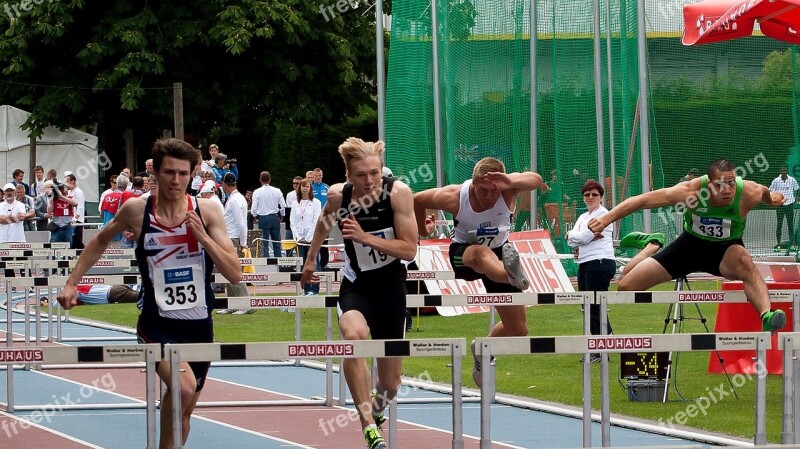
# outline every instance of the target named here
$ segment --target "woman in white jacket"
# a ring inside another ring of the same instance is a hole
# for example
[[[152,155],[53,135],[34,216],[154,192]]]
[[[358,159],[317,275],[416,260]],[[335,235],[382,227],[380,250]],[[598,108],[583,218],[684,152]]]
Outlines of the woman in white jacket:
[[[309,249],[309,244],[312,240],[317,221],[320,215],[322,206],[320,201],[314,197],[314,194],[311,188],[311,182],[307,179],[303,179],[296,188],[297,202],[292,208],[290,217],[292,236],[298,244],[299,253],[302,258],[304,265]],[[316,295],[319,291],[319,284],[314,284],[308,283],[303,290],[306,295]],[[321,268],[318,260],[317,265],[318,272]]]
[[[598,218],[608,213],[602,202],[604,188],[596,181],[588,180],[582,188],[583,199],[588,211],[577,218],[575,225],[567,234],[567,244],[576,250],[578,266],[578,291],[608,291],[610,283],[616,272],[616,266],[612,235],[613,231],[613,224],[605,228],[602,233],[594,233],[586,226],[591,219]],[[598,305],[591,305],[590,310],[590,324],[591,334],[596,335],[600,333],[600,317]],[[593,354],[591,362],[599,361],[599,357]],[[613,332],[609,321],[607,330],[609,335]]]

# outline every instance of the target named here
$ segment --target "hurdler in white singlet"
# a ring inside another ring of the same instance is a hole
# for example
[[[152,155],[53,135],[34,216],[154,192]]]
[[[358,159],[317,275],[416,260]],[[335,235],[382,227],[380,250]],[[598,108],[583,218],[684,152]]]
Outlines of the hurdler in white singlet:
[[[475,212],[470,205],[469,192],[473,180],[467,180],[462,185],[460,192],[459,211],[455,218],[455,227],[452,241],[456,243],[479,243],[493,249],[499,247],[507,241],[509,232],[511,228],[511,218],[513,211],[509,209],[502,194],[492,208],[482,212]],[[470,235],[470,231],[476,231],[474,235]]]

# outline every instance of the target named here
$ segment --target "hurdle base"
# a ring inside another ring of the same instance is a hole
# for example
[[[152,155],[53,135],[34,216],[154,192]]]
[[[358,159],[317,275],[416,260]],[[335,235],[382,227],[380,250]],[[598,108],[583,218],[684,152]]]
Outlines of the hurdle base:
[[[627,388],[628,398],[630,401],[641,402],[662,402],[665,394],[666,382],[662,380],[627,380]]]

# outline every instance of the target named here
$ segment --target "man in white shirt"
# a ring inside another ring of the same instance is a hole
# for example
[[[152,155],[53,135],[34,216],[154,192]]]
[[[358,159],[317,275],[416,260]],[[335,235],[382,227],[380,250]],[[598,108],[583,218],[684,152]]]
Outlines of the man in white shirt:
[[[236,178],[232,173],[228,173],[223,178],[222,188],[228,197],[225,206],[224,217],[228,234],[236,250],[239,257],[242,257],[242,248],[247,248],[247,205],[246,200],[242,194],[237,190],[237,182]],[[228,284],[226,289],[229,297],[240,296],[248,296],[248,291],[246,285],[242,283]],[[238,310],[232,313],[239,314],[252,313],[254,310]]]
[[[284,216],[286,205],[281,191],[277,188],[270,186],[271,177],[269,172],[262,171],[259,178],[262,186],[255,190],[253,194],[252,207],[252,214],[257,225],[262,232],[262,238],[272,245],[265,245],[264,256],[268,256],[268,252],[267,248],[272,247],[273,253],[273,257],[281,257],[280,217]]]
[[[34,169],[34,173],[35,177],[33,181],[30,186],[30,196],[35,198],[38,196],[45,196],[44,181],[44,170],[42,166],[38,165]]]
[[[300,182],[304,179],[299,176],[295,176],[292,182],[293,186],[292,190],[286,194],[286,206],[284,218],[285,218],[286,232],[286,240],[293,240],[293,233],[291,227],[291,210],[297,202],[297,194],[296,190]]]
[[[781,243],[783,223],[784,218],[786,219],[789,236],[789,241],[787,244],[787,249],[796,250],[796,238],[794,230],[794,205],[797,191],[800,187],[795,179],[788,175],[788,170],[786,166],[781,166],[780,171],[780,175],[773,180],[769,188],[770,192],[778,192],[784,195],[785,201],[783,205],[776,207],[777,226],[776,229],[776,242],[775,251],[780,251],[782,248]]]
[[[23,225],[25,217],[25,205],[16,200],[16,189],[15,185],[11,183],[6,183],[3,189],[4,201],[0,210],[0,243],[22,243],[26,242]]]
[[[74,226],[73,243],[72,248],[77,249],[84,249],[83,236],[83,224],[85,221],[85,197],[84,193],[77,184],[77,179],[75,175],[68,171],[69,174],[65,176],[65,183],[69,191],[68,196],[73,198],[77,203],[73,217],[73,228]]]

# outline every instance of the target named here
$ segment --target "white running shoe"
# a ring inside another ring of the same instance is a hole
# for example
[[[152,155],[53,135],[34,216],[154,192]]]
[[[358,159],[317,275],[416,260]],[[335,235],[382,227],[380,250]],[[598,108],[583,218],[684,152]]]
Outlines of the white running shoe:
[[[518,252],[512,243],[508,242],[503,245],[502,251],[504,268],[508,274],[510,284],[523,291],[529,288],[529,282],[524,272],[521,267],[520,261],[520,257]]]

